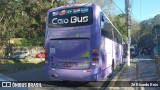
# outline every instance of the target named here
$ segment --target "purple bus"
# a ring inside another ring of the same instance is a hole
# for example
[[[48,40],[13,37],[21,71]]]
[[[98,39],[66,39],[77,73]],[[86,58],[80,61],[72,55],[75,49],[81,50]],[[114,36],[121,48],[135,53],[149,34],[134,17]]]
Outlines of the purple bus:
[[[51,80],[66,81],[100,81],[110,75],[114,70],[116,68],[122,64],[123,49],[122,44],[122,37],[118,30],[115,27],[111,22],[101,10],[100,7],[94,4],[77,4],[79,5],[68,6],[64,6],[48,10],[47,14],[46,23],[45,46],[46,55],[45,68],[47,75]]]

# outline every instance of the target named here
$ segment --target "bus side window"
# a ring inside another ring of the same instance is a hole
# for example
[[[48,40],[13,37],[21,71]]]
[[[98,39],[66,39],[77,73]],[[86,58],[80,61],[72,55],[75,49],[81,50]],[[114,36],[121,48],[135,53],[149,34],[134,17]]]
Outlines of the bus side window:
[[[101,25],[101,35],[105,37],[106,36],[106,32],[104,27],[104,23],[105,21],[102,13],[100,14],[101,16],[100,17],[101,21],[100,19]]]
[[[114,32],[114,38],[115,38],[114,40],[118,43],[120,44],[122,44],[122,38],[116,29],[113,29]],[[116,40],[115,40],[116,39]]]
[[[102,15],[101,13],[101,21],[100,19],[101,23],[101,29],[105,28],[104,27],[104,23],[105,21],[103,16]]]
[[[101,14],[101,35],[107,38],[112,39],[113,39],[113,37],[111,25],[109,22],[110,21],[106,21],[108,20],[103,16],[105,15]]]

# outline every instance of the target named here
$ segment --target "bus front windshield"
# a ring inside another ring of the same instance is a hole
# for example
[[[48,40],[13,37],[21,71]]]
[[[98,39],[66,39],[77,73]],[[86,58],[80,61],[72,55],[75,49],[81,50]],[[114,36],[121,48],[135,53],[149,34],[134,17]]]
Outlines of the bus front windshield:
[[[93,22],[93,11],[91,7],[77,7],[79,8],[75,7],[77,8],[64,9],[50,12],[49,14],[48,21],[48,27],[52,28],[65,27],[72,27],[76,26],[91,25]]]

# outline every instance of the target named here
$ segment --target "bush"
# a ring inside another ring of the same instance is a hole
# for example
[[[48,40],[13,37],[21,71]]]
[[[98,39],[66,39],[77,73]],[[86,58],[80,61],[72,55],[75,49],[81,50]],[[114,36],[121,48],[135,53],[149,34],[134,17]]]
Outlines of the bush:
[[[13,64],[16,63],[12,60],[0,60],[0,64]]]
[[[21,71],[29,70],[30,69],[44,66],[44,61],[41,62],[36,64],[34,63],[30,63],[24,60],[19,60],[19,62],[15,63],[14,60],[1,60],[0,63],[1,64],[0,67],[0,72],[3,74],[7,74],[16,72]]]
[[[23,40],[16,41],[15,46],[32,46],[32,43],[25,39],[21,39]]]

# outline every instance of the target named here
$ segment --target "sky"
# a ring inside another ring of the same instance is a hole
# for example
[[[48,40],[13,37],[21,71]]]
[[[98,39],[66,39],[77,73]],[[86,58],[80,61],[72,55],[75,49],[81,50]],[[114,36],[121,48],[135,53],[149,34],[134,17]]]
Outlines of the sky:
[[[150,18],[152,18],[158,14],[160,14],[160,0],[130,0],[131,8],[131,16],[138,21],[141,21],[146,20]],[[125,14],[125,0],[114,0],[114,2]],[[118,12],[121,12],[118,8],[116,9],[120,11]]]

